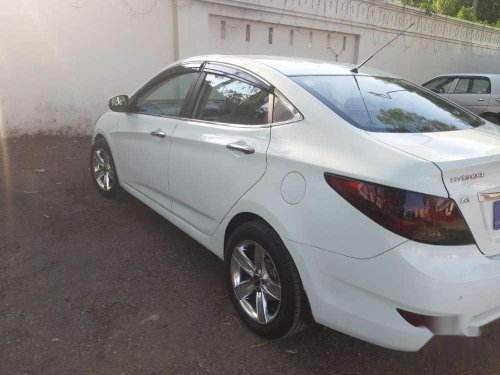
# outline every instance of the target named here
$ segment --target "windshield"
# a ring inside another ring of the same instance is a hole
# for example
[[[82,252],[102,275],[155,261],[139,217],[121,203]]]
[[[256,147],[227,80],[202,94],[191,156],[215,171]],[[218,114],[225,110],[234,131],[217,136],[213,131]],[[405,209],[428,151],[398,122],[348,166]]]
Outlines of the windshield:
[[[480,118],[467,111],[416,85],[404,80],[394,78],[351,75],[347,76],[297,76],[292,79],[342,117],[353,125],[368,131],[410,133],[433,132],[467,129],[479,126],[484,123]]]

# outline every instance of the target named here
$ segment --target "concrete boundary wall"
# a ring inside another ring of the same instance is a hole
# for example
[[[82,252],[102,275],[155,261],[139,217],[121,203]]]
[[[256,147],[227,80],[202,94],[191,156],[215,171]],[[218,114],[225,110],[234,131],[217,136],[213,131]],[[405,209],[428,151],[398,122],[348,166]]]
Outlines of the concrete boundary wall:
[[[345,34],[357,36],[359,40],[355,59],[361,61],[375,51],[392,38],[402,29],[414,22],[413,27],[392,44],[381,54],[369,62],[372,66],[390,71],[412,80],[420,82],[440,73],[449,72],[500,72],[500,29],[485,26],[445,16],[437,15],[428,16],[423,10],[380,1],[336,0],[256,0],[240,1],[216,0],[187,1],[178,11],[179,43],[179,56],[183,57],[198,53],[228,52],[234,50],[240,53],[245,53],[245,41],[242,37],[237,44],[230,37],[221,42],[219,34],[207,33],[209,16],[217,16],[222,19],[227,18],[228,34],[237,33],[249,23],[259,22],[271,25],[275,31],[281,29],[289,30],[294,29],[307,30],[315,33]],[[287,55],[328,58],[334,61],[338,58],[333,51],[328,52],[328,45],[324,39],[314,38],[314,45],[292,52],[287,49]],[[270,45],[265,36],[261,41],[259,50],[248,48],[248,53],[267,53],[272,54],[283,49],[281,44]],[[193,23],[193,12],[198,15],[197,23]],[[196,45],[187,41],[194,37]],[[318,42],[323,51],[317,48]]]
[[[108,98],[116,94],[129,93],[164,66],[177,59],[199,54],[217,53],[269,54],[307,57],[346,62],[361,61],[393,37],[398,31],[411,24],[416,25],[368,64],[420,83],[440,73],[473,72],[500,73],[500,29],[493,28],[440,15],[426,16],[425,11],[389,2],[369,0],[106,0],[23,0],[19,2],[5,2],[0,9],[0,136],[39,132],[72,134],[89,134],[97,118],[106,108]]]

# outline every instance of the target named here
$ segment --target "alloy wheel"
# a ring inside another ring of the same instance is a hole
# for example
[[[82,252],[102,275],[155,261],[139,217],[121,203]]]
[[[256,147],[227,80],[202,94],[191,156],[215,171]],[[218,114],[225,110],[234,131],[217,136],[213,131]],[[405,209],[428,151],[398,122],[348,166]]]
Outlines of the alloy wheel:
[[[102,190],[106,192],[111,190],[113,186],[115,178],[115,174],[113,168],[110,155],[104,149],[100,148],[94,151],[93,158],[93,175],[98,185]]]
[[[231,278],[234,295],[245,313],[255,321],[261,324],[268,324],[274,320],[278,314],[281,300],[281,285],[278,272],[274,262],[269,253],[260,245],[253,241],[247,240],[238,244],[233,251],[231,261]]]

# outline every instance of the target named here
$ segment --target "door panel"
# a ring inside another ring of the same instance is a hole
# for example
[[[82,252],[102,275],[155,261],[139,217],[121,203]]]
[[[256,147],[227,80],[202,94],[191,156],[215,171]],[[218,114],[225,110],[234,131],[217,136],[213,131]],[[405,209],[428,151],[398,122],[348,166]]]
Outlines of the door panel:
[[[266,124],[270,122],[269,104],[272,96],[264,86],[254,80],[247,80],[244,72],[236,73],[217,71],[212,68],[203,77],[191,111],[193,120],[181,121],[172,135],[172,145],[169,168],[169,181],[173,202],[172,208],[174,213],[206,235],[213,234],[224,217],[234,204],[259,180],[266,170],[266,153],[270,138],[270,127]]]
[[[200,231],[207,235],[213,234],[224,217],[231,208],[262,176],[266,169],[266,153],[270,138],[270,127],[241,128],[222,125],[211,125],[193,120],[191,121],[182,121],[177,127],[172,137],[172,145],[169,172],[170,187],[173,199],[173,212],[182,218]],[[235,143],[244,147],[254,149],[254,153],[247,153],[226,147]]]
[[[130,113],[126,113],[121,119],[117,130],[112,136],[118,163],[120,182],[143,194],[164,208],[171,210],[171,201],[168,180],[168,162],[171,144],[171,136],[185,110],[186,104],[201,73],[188,68],[175,68],[172,73],[167,72],[147,83],[140,93],[134,97],[129,107]]]
[[[120,183],[128,185],[137,191],[145,195],[165,208],[171,210],[171,201],[168,189],[168,160],[171,143],[171,136],[179,120],[175,119],[152,116],[141,114],[124,114],[116,131],[112,134],[115,158],[118,162]],[[151,132],[164,133],[166,137],[152,136]]]
[[[490,98],[490,83],[488,79],[480,77],[461,77],[458,81],[455,87],[454,92],[450,95],[449,99],[464,107],[477,114],[483,113],[487,108]]]

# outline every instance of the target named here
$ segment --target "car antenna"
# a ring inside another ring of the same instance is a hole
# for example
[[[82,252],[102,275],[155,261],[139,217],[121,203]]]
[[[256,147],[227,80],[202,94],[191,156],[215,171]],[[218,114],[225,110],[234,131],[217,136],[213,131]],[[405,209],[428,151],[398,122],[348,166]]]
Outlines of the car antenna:
[[[370,60],[383,49],[391,43],[407,30],[414,25],[414,22],[407,27],[401,31],[392,39],[383,46],[378,50],[362,62],[354,68],[350,70],[350,71],[354,73],[358,73],[358,69],[360,68],[366,63]]]

